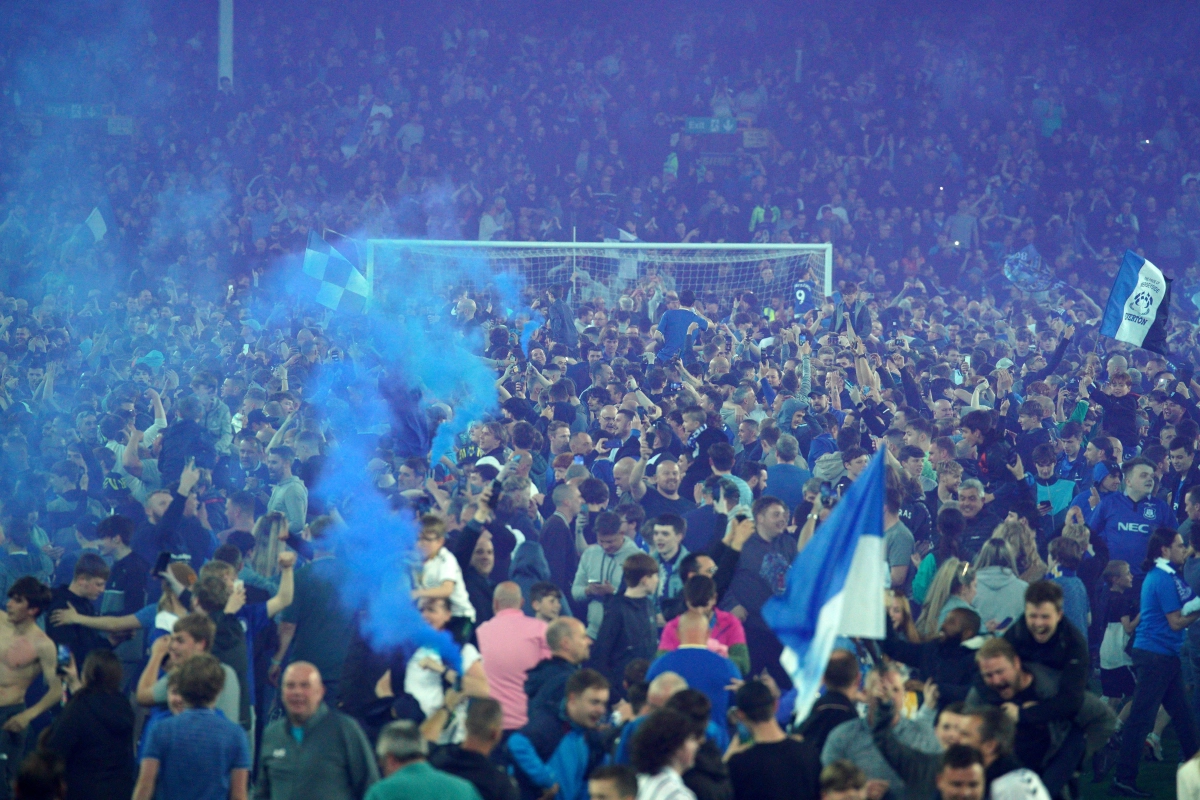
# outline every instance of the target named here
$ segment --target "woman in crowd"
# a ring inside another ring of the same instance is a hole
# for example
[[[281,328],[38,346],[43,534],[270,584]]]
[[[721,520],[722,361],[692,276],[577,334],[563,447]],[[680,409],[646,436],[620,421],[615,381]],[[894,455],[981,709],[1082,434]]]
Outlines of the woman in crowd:
[[[919,603],[925,604],[930,585],[941,566],[951,558],[958,559],[960,538],[965,527],[965,518],[957,508],[942,508],[938,513],[936,525],[938,537],[936,546],[920,560],[915,577],[912,582],[912,598]]]
[[[941,626],[949,612],[956,608],[972,608],[976,593],[976,574],[970,563],[951,556],[942,564],[930,585],[922,611],[916,623],[917,631],[923,641],[930,641],[936,637]]]
[[[46,748],[61,754],[65,762],[68,800],[128,800],[132,793],[134,782],[133,740],[134,714],[128,699],[122,693],[122,671],[120,662],[111,651],[97,649],[88,654],[77,681],[72,667],[68,672],[66,682],[74,694],[54,724],[46,741]]]
[[[921,642],[922,638],[913,621],[911,606],[908,598],[901,594],[893,592],[888,602],[888,614],[893,627],[900,638],[904,641],[915,643]]]
[[[1016,559],[1011,548],[1005,539],[995,537],[988,540],[981,549],[974,562],[976,577],[976,595],[972,604],[986,629],[992,632],[1002,632],[1024,613],[1024,594],[1029,584],[1016,576]]]

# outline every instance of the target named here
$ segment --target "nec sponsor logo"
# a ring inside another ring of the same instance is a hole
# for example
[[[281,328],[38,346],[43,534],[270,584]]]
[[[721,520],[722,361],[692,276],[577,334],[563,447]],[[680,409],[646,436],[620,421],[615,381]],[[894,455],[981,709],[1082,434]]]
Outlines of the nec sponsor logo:
[[[1150,526],[1143,523],[1121,522],[1117,524],[1117,530],[1123,532],[1132,532],[1146,534],[1150,534]]]

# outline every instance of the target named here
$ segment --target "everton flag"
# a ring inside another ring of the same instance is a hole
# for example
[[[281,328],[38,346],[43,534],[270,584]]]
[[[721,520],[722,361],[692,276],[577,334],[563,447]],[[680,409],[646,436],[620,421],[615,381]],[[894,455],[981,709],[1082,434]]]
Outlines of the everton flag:
[[[816,698],[837,636],[885,639],[885,593],[888,583],[883,531],[883,508],[886,464],[884,451],[880,451],[843,497],[790,566],[783,595],[770,598],[761,611],[764,619],[786,649],[780,660],[796,687],[796,719],[804,719]]]
[[[1100,329],[1101,334],[1169,357],[1166,344],[1171,281],[1165,277],[1160,269],[1131,250],[1127,250],[1108,300]]]
[[[312,292],[316,302],[334,311],[364,312],[370,289],[368,282],[359,270],[345,255],[318,236],[315,231],[310,231],[308,244],[304,254],[303,273],[313,279]]]

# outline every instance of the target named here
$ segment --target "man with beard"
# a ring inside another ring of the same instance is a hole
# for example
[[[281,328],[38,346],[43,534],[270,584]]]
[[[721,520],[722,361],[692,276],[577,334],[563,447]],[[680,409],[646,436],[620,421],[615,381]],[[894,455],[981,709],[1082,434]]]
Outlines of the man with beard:
[[[976,672],[975,653],[981,642],[977,638],[981,625],[979,614],[968,608],[956,608],[948,613],[935,640],[923,643],[912,643],[901,639],[888,620],[888,637],[883,644],[883,652],[891,658],[918,669],[939,687],[939,708],[965,699]]]
[[[1089,665],[1088,645],[1083,636],[1063,615],[1064,594],[1060,585],[1049,579],[1032,583],[1025,592],[1025,612],[1005,633],[1004,637],[1025,664],[1040,664],[1057,672],[1059,677],[1058,694],[1044,703],[1036,703],[1029,708],[1040,706],[1042,711],[1060,719],[1073,719],[1083,705]]]
[[[267,459],[267,467],[273,488],[267,504],[268,513],[275,511],[283,512],[288,521],[288,534],[298,534],[304,527],[307,515],[308,499],[308,491],[301,480],[292,474],[294,454],[291,448],[286,446],[273,447]]]
[[[1026,665],[1007,639],[991,639],[980,648],[977,660],[984,687],[973,688],[967,696],[967,706],[985,704],[999,707],[1016,725],[1015,755],[1022,764],[1038,774],[1052,797],[1057,797],[1076,771],[1085,754],[1086,742],[1083,731],[1073,725],[1072,718],[1063,718],[1057,709],[1047,702],[1059,692],[1057,682],[1052,674],[1038,665]]]
[[[682,517],[696,506],[692,501],[681,495],[680,490],[682,477],[677,462],[661,457],[657,463],[655,473],[655,485],[649,489],[643,477],[651,452],[648,442],[643,442],[640,457],[630,477],[630,490],[644,510],[647,520],[668,513]]]
[[[236,460],[231,458],[223,459],[225,466],[223,470],[219,464],[214,476],[214,482],[229,492],[246,491],[253,493],[259,499],[264,509],[269,493],[267,489],[270,482],[270,476],[264,462],[262,444],[252,432],[246,431],[238,434],[236,448]]]

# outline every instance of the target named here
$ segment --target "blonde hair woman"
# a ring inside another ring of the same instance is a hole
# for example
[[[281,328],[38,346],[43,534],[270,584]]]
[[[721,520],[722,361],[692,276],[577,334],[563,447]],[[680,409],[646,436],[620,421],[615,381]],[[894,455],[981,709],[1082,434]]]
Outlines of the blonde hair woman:
[[[250,568],[267,579],[276,579],[279,573],[278,556],[283,546],[279,535],[287,532],[287,519],[281,512],[271,512],[258,519],[253,529],[254,545],[249,562]]]
[[[968,562],[951,557],[940,566],[927,592],[922,612],[915,624],[916,628],[923,641],[932,641],[937,635],[941,624],[947,614],[955,608],[973,608],[972,604],[976,594],[976,573]]]
[[[911,608],[908,598],[900,594],[892,592],[888,601],[888,615],[896,632],[905,641],[913,643],[921,643],[923,639],[914,624]]]
[[[1015,572],[1019,578],[1027,583],[1035,582],[1044,579],[1049,569],[1038,553],[1036,534],[1027,524],[1014,513],[1010,512],[1006,520],[994,529],[992,537],[1003,539],[1009,546],[1015,558]]]
[[[1024,610],[1024,597],[1028,584],[1016,575],[1016,557],[1006,540],[997,535],[984,544],[975,560],[977,592],[973,604],[988,632],[1000,633],[1009,627]]]

